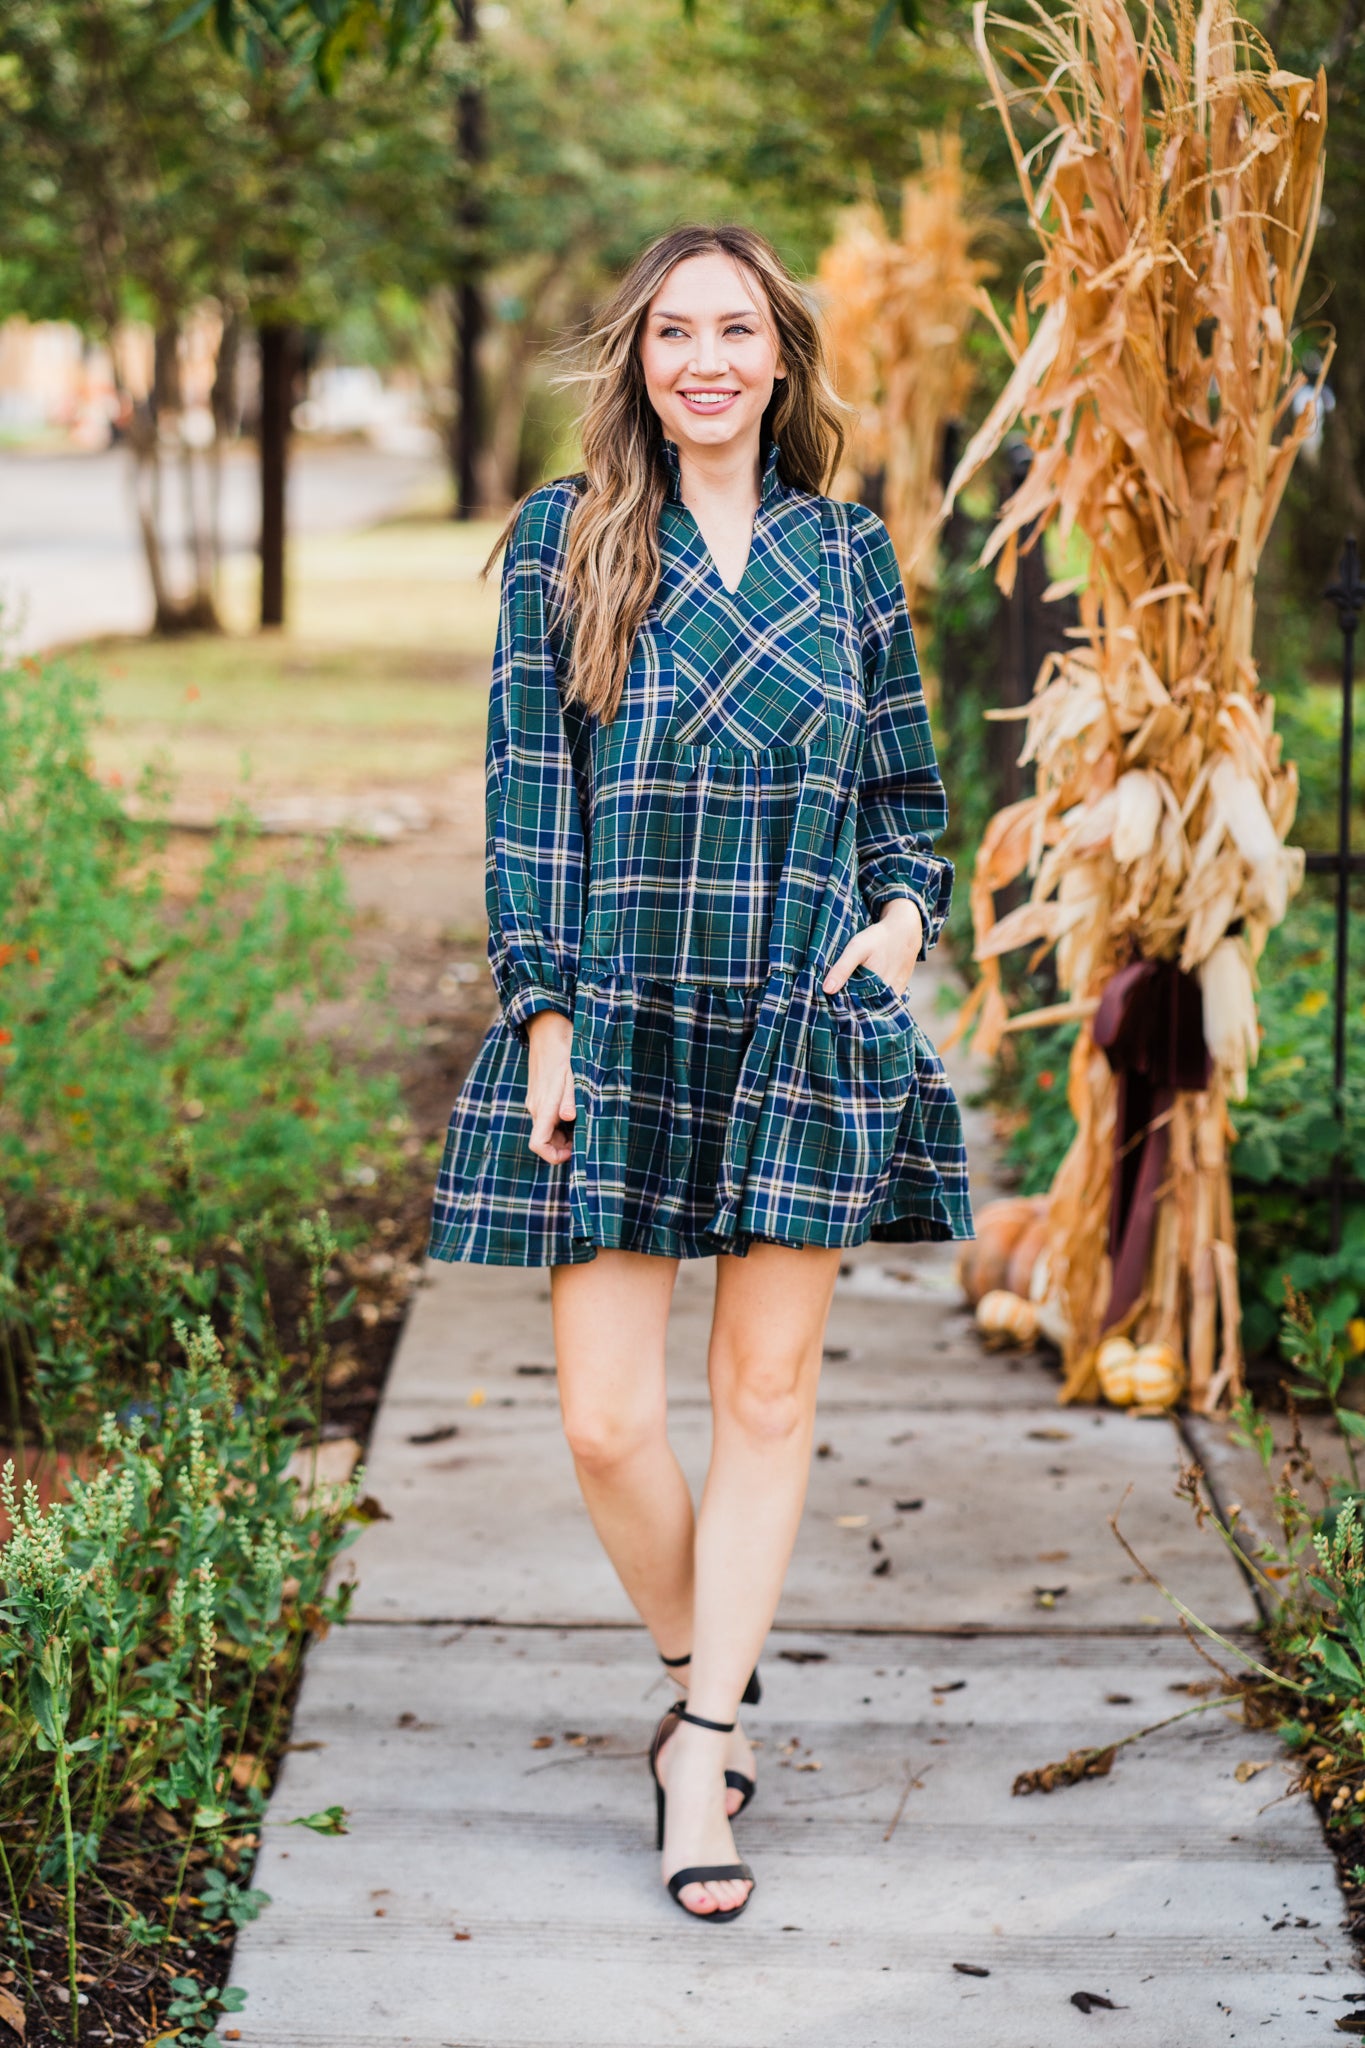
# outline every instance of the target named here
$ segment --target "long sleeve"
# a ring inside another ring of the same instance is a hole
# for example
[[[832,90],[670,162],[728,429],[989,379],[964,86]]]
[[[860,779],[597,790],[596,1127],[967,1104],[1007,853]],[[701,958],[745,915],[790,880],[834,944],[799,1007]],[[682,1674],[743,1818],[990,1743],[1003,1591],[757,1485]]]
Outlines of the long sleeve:
[[[859,779],[857,836],[860,886],[871,917],[875,920],[892,897],[909,896],[919,907],[925,928],[920,958],[938,941],[950,908],[954,870],[951,861],[934,851],[934,841],[947,824],[947,806],[922,689],[914,637],[900,569],[889,533],[881,521],[865,513],[866,523],[854,543],[862,557],[863,586],[862,649],[868,721]]]
[[[546,1006],[572,1018],[582,924],[587,859],[584,820],[547,623],[546,586],[564,520],[548,493],[537,493],[523,509],[504,558],[486,745],[486,897],[489,925],[488,956],[505,1021],[525,1042],[528,1019]]]

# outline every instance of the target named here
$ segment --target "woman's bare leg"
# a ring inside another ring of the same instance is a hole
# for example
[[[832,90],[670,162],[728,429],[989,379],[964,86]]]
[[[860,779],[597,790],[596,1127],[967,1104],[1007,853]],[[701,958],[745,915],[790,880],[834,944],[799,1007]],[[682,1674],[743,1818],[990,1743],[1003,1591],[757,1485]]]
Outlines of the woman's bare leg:
[[[691,1648],[694,1515],[690,1491],[667,1436],[664,1343],[678,1260],[603,1248],[590,1263],[557,1265],[551,1269],[552,1312],[561,1410],[566,1434],[589,1515],[626,1591],[664,1655],[680,1656]]]
[[[690,1710],[713,1721],[730,1722],[775,1614],[805,1500],[825,1327],[840,1260],[841,1249],[754,1244],[744,1258],[720,1257],[709,1364],[714,1423],[712,1458],[697,1520]],[[684,1865],[734,1862],[735,1850],[724,1803],[720,1736],[682,1723],[665,1747],[659,1769],[669,1791],[663,1870],[665,1879]],[[693,1912],[738,1905],[748,1892],[743,1880],[685,1887],[681,1901]]]
[[[691,1495],[667,1436],[665,1377],[666,1330],[678,1260],[603,1248],[592,1261],[551,1268],[552,1313],[561,1407],[566,1434],[589,1515],[627,1593],[664,1657],[680,1658],[690,1651],[693,1638],[694,1517]],[[724,1766],[752,1776],[754,1757],[741,1728],[727,1744]],[[739,1791],[726,1787],[726,1807],[731,1811],[741,1802]],[[684,1689],[690,1682],[690,1666],[672,1675]]]

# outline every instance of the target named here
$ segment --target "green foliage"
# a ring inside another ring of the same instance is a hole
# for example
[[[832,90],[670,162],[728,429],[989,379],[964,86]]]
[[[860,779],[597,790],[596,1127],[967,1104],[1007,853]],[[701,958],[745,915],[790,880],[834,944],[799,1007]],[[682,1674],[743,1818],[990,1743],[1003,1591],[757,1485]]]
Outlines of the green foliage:
[[[0,1174],[15,1211],[165,1222],[183,1252],[252,1219],[265,1223],[317,1202],[346,1174],[388,1159],[393,1147],[384,1122],[399,1109],[393,1078],[363,1079],[327,1039],[307,1028],[310,1009],[344,988],[349,920],[339,864],[328,854],[295,879],[279,870],[252,872],[253,835],[245,818],[221,835],[190,898],[168,903],[157,881],[156,835],[129,825],[115,796],[92,774],[87,747],[97,707],[93,689],[62,665],[0,669]],[[74,1222],[71,1249],[81,1272],[98,1256],[87,1223]],[[144,1268],[166,1258],[168,1244],[141,1239],[136,1255]],[[130,1279],[123,1305],[111,1300],[109,1314],[123,1316],[142,1289]]]
[[[330,1566],[358,1531],[360,1472],[344,1486],[301,1496],[286,1467],[311,1409],[287,1392],[277,1351],[259,1360],[240,1341],[222,1345],[205,1319],[174,1327],[184,1364],[146,1360],[143,1411],[105,1415],[99,1433],[101,1469],[45,1509],[32,1482],[18,1489],[12,1462],[0,1482],[13,1533],[0,1552],[0,1793],[8,1817],[5,1856],[10,1934],[23,1944],[22,1904],[36,1885],[57,1884],[67,1895],[74,2014],[76,1894],[84,1880],[116,1892],[119,1860],[138,1854],[123,1822],[131,1812],[140,1831],[157,1805],[177,1816],[186,1833],[172,1918],[194,1842],[220,1856],[228,1838],[258,1829],[264,1798],[258,1786],[239,1791],[233,1778],[263,1686],[270,1715],[266,1750],[306,1635],[345,1617],[352,1588],[323,1592]],[[198,1889],[203,1918],[244,1924],[266,1899],[212,1866]],[[176,1987],[190,2039],[212,2040],[212,2019],[234,2006],[188,1980]],[[167,1931],[135,1914],[125,1933],[133,1942],[166,1944]]]
[[[1018,1175],[1020,1193],[1034,1195],[1048,1190],[1076,1131],[1067,1096],[1068,1069],[1077,1026],[1061,1025],[1010,1034],[1001,1055],[1000,1070],[1006,1119],[1013,1126],[1005,1145],[1005,1162]]]
[[[1258,1001],[1262,1040],[1258,1065],[1251,1071],[1247,1101],[1232,1110],[1237,1133],[1233,1162],[1246,1343],[1252,1352],[1270,1347],[1279,1325],[1286,1282],[1314,1296],[1322,1323],[1336,1335],[1360,1314],[1365,1291],[1365,1202],[1348,1202],[1340,1251],[1330,1250],[1330,1201],[1326,1187],[1340,1136],[1345,1138],[1348,1173],[1355,1178],[1365,1132],[1365,1081],[1358,1059],[1348,1059],[1344,1134],[1339,1129],[1332,1095],[1333,997],[1333,913],[1329,903],[1301,897],[1272,937],[1261,962]],[[1358,1038],[1365,997],[1365,972],[1358,960],[1349,986],[1348,1042]]]

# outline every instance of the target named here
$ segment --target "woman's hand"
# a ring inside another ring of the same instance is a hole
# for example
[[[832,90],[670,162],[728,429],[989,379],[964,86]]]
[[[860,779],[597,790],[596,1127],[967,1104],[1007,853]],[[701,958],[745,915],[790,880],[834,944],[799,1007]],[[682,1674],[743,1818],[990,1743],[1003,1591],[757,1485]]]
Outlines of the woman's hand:
[[[822,984],[825,993],[834,993],[843,987],[854,967],[862,963],[868,966],[901,995],[907,990],[920,954],[924,935],[923,919],[917,905],[908,896],[889,899],[877,921],[855,933],[830,968]]]
[[[526,1107],[533,1119],[528,1149],[551,1164],[564,1163],[572,1154],[572,1125],[576,1114],[574,1084],[571,1062],[572,1021],[557,1011],[548,1008],[533,1013],[527,1026],[529,1050]]]

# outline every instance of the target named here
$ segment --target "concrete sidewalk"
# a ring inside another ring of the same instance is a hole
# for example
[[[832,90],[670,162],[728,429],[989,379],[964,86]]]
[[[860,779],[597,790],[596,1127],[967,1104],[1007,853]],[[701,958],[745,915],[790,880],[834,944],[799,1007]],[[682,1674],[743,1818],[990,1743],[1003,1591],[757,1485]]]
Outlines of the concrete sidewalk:
[[[864,1246],[850,1255],[836,1291],[809,1508],[764,1672],[764,1703],[745,1717],[758,1749],[759,1795],[737,1830],[759,1888],[744,1919],[724,1929],[688,1924],[659,1884],[644,1749],[668,1689],[581,1511],[554,1399],[547,1273],[434,1266],[409,1320],[370,1447],[368,1486],[389,1512],[342,1561],[360,1579],[352,1623],[312,1650],[255,1880],[274,1901],[239,1938],[233,1980],[250,1994],[235,2024],[245,2048],[825,2048],[1038,2048],[1099,2038],[1133,2048],[1321,2043],[1364,1984],[1341,1928],[1341,1895],[1311,1806],[1288,1798],[1278,1744],[1217,1708],[1122,1752],[1111,1776],[1049,1796],[1011,1797],[1015,1774],[1178,1711],[1206,1670],[1116,1544],[1106,1521],[1131,1485],[1123,1526],[1146,1562],[1225,1632],[1256,1621],[1244,1580],[1171,1492],[1185,1453],[1174,1423],[1055,1406],[1055,1376],[1036,1360],[983,1355],[957,1298],[951,1247]],[[680,1267],[670,1354],[680,1455],[699,1483],[709,1436],[703,1365],[715,1262]],[[343,1839],[277,1825],[335,1802],[349,1810]],[[1087,2014],[1071,2000],[1081,1991],[1114,2001]],[[1238,1783],[1243,1761],[1271,1766]]]

